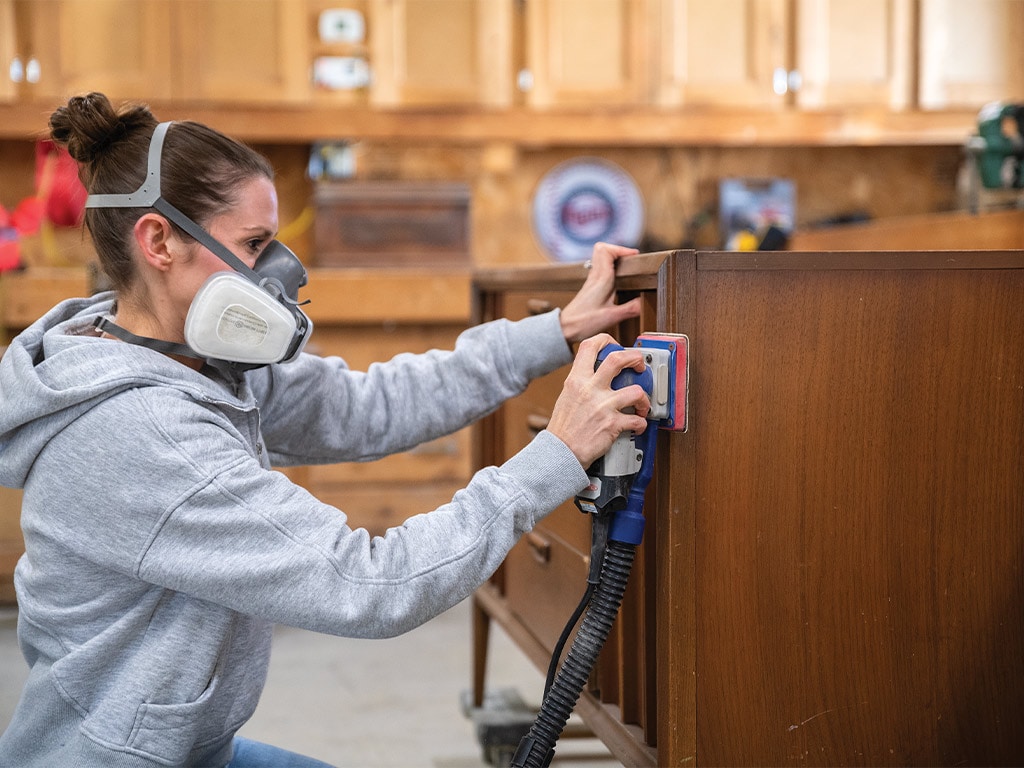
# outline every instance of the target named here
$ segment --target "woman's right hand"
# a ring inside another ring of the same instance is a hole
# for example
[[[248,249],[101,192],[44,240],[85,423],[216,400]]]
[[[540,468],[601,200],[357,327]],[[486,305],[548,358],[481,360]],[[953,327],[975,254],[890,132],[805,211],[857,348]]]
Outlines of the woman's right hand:
[[[630,368],[641,373],[644,369],[644,360],[641,351],[635,348],[611,352],[595,371],[595,364],[599,351],[615,341],[609,334],[599,334],[581,342],[571,369],[553,409],[547,429],[566,444],[585,468],[607,452],[616,438],[625,430],[640,434],[647,426],[646,416],[650,408],[650,402],[644,390],[636,384],[616,390],[611,389],[611,382],[621,371]],[[626,408],[633,408],[635,413],[623,413]]]

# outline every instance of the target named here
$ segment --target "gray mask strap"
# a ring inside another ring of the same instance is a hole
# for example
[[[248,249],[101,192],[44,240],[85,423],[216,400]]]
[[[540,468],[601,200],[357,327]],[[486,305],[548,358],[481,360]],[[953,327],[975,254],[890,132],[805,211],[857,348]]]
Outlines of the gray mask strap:
[[[165,354],[170,354],[205,360],[202,356],[198,355],[189,347],[185,345],[147,337],[139,336],[118,325],[105,315],[96,318],[93,324],[98,331],[109,334],[125,342],[146,347]]]
[[[156,127],[152,136],[148,154],[147,174],[140,187],[134,192],[126,194],[91,194],[86,198],[85,208],[102,208],[106,207],[123,208],[151,208],[160,196],[161,178],[160,174],[162,151],[165,136],[172,122],[162,122]]]
[[[162,149],[167,132],[173,121],[159,123],[153,131],[148,152],[147,173],[142,185],[134,192],[126,194],[89,194],[85,204],[85,208],[154,208],[233,268],[258,285],[262,283],[262,278],[227,248],[161,196],[161,171]]]

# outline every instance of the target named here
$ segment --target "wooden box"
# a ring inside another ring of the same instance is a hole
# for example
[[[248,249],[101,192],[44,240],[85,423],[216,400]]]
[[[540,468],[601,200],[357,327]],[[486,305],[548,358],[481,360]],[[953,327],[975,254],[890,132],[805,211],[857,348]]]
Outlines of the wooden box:
[[[324,267],[382,267],[395,268],[466,267],[471,263],[469,225],[470,190],[466,184],[453,182],[347,181],[320,184],[315,191],[314,265]]]

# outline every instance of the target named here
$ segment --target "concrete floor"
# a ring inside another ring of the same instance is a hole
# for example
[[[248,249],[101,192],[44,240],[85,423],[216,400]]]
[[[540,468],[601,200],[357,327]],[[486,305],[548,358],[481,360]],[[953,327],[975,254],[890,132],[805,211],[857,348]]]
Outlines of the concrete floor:
[[[463,714],[461,700],[470,683],[471,657],[470,607],[468,600],[423,626],[397,639],[365,641],[335,638],[283,627],[277,629],[268,683],[256,713],[240,734],[316,757],[340,768],[372,768],[376,767],[487,768],[472,721]],[[488,690],[514,689],[532,707],[539,703],[544,677],[520,652],[497,625],[492,627],[488,666]],[[16,643],[16,609],[0,609],[0,728],[7,727],[27,672]],[[563,768],[610,768],[620,765],[597,739],[564,739],[558,744],[553,765]]]

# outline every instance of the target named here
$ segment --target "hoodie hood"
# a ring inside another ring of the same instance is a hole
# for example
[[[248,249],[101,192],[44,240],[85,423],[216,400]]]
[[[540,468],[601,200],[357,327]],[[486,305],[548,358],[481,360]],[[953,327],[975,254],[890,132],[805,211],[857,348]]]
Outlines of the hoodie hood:
[[[60,303],[15,338],[0,361],[0,485],[21,489],[38,454],[52,437],[98,403],[122,390],[155,384],[168,385],[191,392],[196,397],[209,399],[213,383],[203,375],[158,352],[98,336],[93,329],[94,319],[111,311],[115,297],[109,292],[89,298],[70,299]]]

